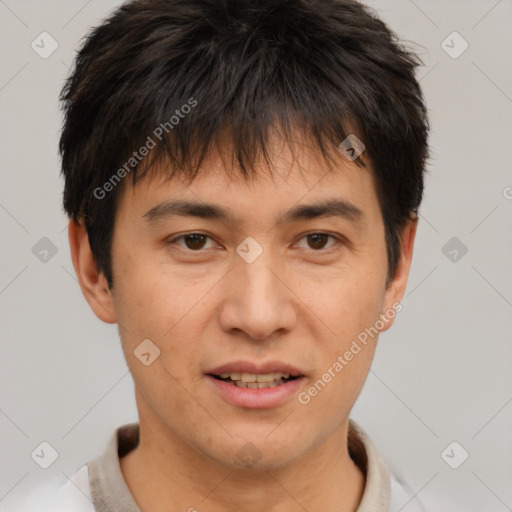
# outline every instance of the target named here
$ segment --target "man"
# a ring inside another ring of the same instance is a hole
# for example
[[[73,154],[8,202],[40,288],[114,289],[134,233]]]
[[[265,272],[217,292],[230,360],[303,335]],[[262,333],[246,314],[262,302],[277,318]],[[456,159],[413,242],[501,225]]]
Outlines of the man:
[[[74,267],[86,300],[101,321],[117,324],[126,360],[134,380],[139,423],[118,428],[104,455],[85,465],[72,478],[86,496],[69,483],[58,498],[64,510],[113,511],[396,511],[412,497],[387,469],[364,431],[348,417],[368,373],[380,333],[392,326],[407,284],[428,153],[426,108],[414,72],[419,60],[397,43],[397,38],[370,10],[354,0],[235,0],[144,0],[127,3],[87,37],[62,95],[65,119],[60,145],[65,180],[64,207],[70,218],[69,237]]]

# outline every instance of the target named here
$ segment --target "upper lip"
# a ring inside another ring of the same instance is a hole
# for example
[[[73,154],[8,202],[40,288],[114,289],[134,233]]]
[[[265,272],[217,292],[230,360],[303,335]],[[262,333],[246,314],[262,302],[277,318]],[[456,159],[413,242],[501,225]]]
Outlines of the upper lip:
[[[207,374],[214,375],[219,375],[225,373],[243,373],[258,374],[279,373],[288,374],[295,377],[305,375],[302,371],[291,365],[280,361],[270,361],[262,363],[258,363],[245,360],[240,360],[238,361],[233,361],[216,367],[206,372]]]

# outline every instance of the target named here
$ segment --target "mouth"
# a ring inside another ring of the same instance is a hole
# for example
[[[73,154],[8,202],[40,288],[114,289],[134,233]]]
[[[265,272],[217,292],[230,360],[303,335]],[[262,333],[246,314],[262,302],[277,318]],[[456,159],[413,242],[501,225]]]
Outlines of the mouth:
[[[279,407],[290,401],[293,397],[307,381],[306,373],[286,363],[279,361],[268,361],[264,363],[240,360],[224,364],[210,370],[205,374],[215,395],[234,406],[244,408],[258,409]]]
[[[287,373],[274,372],[261,374],[242,372],[226,372],[218,375],[214,374],[208,374],[212,377],[216,379],[240,388],[259,389],[273,388],[284,384],[300,377],[299,375],[294,376]]]

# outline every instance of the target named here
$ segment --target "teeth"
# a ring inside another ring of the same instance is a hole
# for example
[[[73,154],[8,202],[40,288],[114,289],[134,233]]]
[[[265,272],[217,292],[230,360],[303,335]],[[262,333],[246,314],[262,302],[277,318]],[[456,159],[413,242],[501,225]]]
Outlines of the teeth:
[[[240,380],[240,373],[224,373],[220,374],[221,379],[222,378],[231,378],[231,380]]]
[[[269,373],[267,374],[260,374],[256,375],[256,382],[260,383],[271,382],[274,380],[275,380],[275,375],[277,375],[273,373]]]
[[[224,373],[220,374],[221,378],[225,379],[229,378],[233,381],[241,381],[245,383],[270,383],[274,381],[278,381],[283,378],[287,379],[291,375],[275,372],[264,374],[236,373]]]
[[[251,382],[247,383],[240,380],[241,381],[234,381],[233,384],[238,387],[244,388],[261,389],[268,388],[272,388],[277,386],[283,383],[279,381],[275,381],[264,383],[263,382],[259,383],[256,382],[252,383]]]

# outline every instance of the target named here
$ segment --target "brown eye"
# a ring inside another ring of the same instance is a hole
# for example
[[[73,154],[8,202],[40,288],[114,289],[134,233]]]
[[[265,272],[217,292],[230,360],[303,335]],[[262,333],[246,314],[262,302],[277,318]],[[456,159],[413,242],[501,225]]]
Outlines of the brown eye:
[[[183,237],[185,244],[188,249],[195,250],[199,250],[204,247],[206,240],[210,237],[197,233],[193,233],[195,234],[186,235]]]
[[[296,246],[300,248],[321,255],[330,253],[343,245],[342,243],[342,239],[335,235],[322,232],[312,232],[314,233],[304,234]]]
[[[315,233],[313,234],[307,235],[308,241],[309,246],[314,249],[316,250],[321,249],[323,249],[326,244],[328,240],[331,236],[327,234],[321,233]]]
[[[209,236],[202,233],[198,232],[196,233],[192,233],[181,235],[175,238],[168,241],[169,245],[174,245],[186,251],[193,252],[203,252],[200,250],[204,249],[205,251],[215,246],[213,239]],[[210,243],[210,246],[207,244]]]

